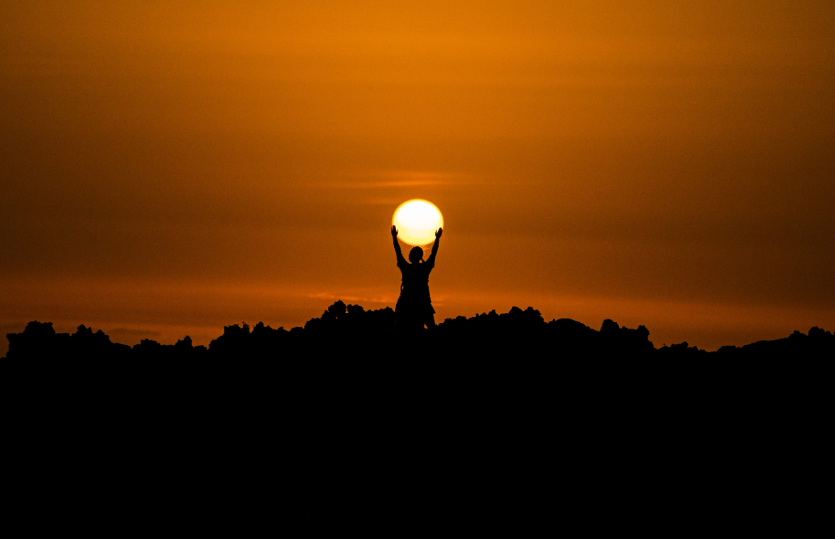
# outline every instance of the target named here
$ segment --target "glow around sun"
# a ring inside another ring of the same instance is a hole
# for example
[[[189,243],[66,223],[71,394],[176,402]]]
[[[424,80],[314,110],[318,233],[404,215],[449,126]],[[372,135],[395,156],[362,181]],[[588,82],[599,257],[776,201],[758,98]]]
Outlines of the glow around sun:
[[[410,245],[426,245],[434,242],[436,229],[443,227],[443,218],[440,211],[435,205],[428,201],[420,199],[413,199],[403,203],[396,209],[392,221],[399,231],[399,238],[404,242]]]

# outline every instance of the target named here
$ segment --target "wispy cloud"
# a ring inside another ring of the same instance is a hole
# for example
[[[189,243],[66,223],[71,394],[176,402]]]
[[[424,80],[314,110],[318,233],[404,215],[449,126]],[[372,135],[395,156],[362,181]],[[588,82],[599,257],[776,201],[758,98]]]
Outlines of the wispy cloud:
[[[347,303],[356,302],[362,302],[363,306],[367,306],[364,304],[382,304],[389,305],[393,304],[396,298],[392,296],[383,295],[365,296],[353,296],[341,294],[336,294],[329,292],[315,292],[315,293],[306,294],[308,298],[317,299],[321,299],[334,302],[340,300]]]
[[[412,171],[396,170],[394,171],[380,171],[360,173],[347,175],[341,179],[329,182],[328,185],[332,187],[351,189],[372,189],[429,186],[439,186],[462,185],[475,180],[469,175],[455,173],[432,171]]]

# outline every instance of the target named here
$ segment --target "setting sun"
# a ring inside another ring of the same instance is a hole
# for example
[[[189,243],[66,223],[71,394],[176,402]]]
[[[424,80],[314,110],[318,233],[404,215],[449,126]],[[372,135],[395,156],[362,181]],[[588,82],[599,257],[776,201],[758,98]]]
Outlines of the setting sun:
[[[57,335],[95,326],[114,342],[135,347],[145,340],[173,346],[188,334],[194,345],[208,347],[231,322],[299,329],[338,300],[370,311],[396,307],[403,275],[395,264],[390,227],[404,259],[418,246],[428,263],[437,228],[444,227],[440,264],[431,277],[436,322],[530,306],[549,320],[572,319],[598,331],[605,320],[648,329],[657,348],[684,342],[708,351],[774,339],[814,327],[835,330],[835,100],[835,0],[560,2],[546,0],[430,2],[143,2],[0,0],[0,241],[0,359],[10,347],[6,335],[22,333],[30,321],[53,324]]]
[[[439,209],[433,203],[420,199],[414,199],[403,203],[396,209],[392,221],[399,231],[399,238],[404,242],[411,245],[425,245],[431,243],[435,240],[435,233],[437,229],[443,227],[443,218]]]

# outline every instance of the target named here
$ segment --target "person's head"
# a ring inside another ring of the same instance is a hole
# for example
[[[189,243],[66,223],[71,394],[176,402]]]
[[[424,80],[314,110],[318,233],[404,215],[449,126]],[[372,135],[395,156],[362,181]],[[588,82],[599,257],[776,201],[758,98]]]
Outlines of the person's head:
[[[414,246],[410,251],[408,256],[410,263],[415,264],[419,263],[423,258],[424,253],[422,247]]]

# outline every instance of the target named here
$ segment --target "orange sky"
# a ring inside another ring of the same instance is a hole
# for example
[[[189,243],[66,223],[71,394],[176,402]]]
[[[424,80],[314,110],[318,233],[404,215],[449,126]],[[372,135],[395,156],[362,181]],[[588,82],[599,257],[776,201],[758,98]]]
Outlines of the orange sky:
[[[835,3],[798,1],[468,2],[142,2],[6,0],[0,6],[0,332],[20,331],[28,320],[52,321],[65,332],[82,323],[103,329],[119,342],[134,343],[144,336],[171,343],[187,333],[204,345],[227,325],[243,321],[290,327],[319,315],[337,297],[372,309],[394,304],[400,286],[388,229],[396,205],[410,198],[430,199],[443,211],[447,229],[430,284],[438,318],[532,305],[550,318],[572,317],[598,329],[604,317],[632,327],[645,324],[655,345],[686,341],[704,348],[775,338],[816,325],[835,329]]]

